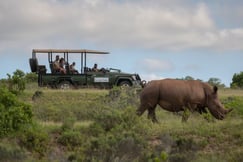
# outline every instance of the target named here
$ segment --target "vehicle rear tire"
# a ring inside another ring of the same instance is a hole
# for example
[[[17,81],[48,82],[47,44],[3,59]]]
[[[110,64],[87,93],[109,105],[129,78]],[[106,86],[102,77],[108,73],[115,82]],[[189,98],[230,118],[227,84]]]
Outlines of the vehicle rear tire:
[[[74,85],[68,81],[63,81],[59,83],[57,88],[60,89],[68,90],[69,89],[74,89]]]
[[[31,72],[37,72],[38,64],[38,62],[36,58],[30,58],[29,61],[30,66],[31,70]]]
[[[118,86],[123,87],[131,87],[132,86],[130,82],[128,81],[121,81]]]

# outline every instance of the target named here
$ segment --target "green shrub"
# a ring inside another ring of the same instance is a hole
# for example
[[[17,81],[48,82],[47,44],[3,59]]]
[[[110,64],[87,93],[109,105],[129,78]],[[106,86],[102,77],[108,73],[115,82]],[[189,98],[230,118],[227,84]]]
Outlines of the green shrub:
[[[23,92],[24,91],[26,86],[25,73],[22,71],[18,69],[13,73],[13,76],[12,76],[9,74],[7,74],[8,77],[7,82],[9,90],[10,91],[15,94],[19,94]]]
[[[84,143],[84,139],[82,135],[79,131],[69,130],[64,132],[63,132],[59,138],[58,139],[58,143],[62,144],[62,145],[66,146],[70,149],[72,150],[73,149],[76,147],[80,146]]]
[[[94,123],[90,125],[87,132],[89,136],[86,142],[85,146],[85,150],[80,154],[85,155],[85,161],[140,161],[146,157],[145,151],[148,147],[148,143],[144,137],[146,130],[144,130],[144,123],[139,122],[138,117],[134,114],[135,110],[129,107],[121,109],[107,108],[102,108],[94,117]]]
[[[69,130],[73,130],[74,124],[76,120],[74,117],[68,117],[64,119],[62,126],[62,130],[65,131]]]
[[[37,82],[38,80],[38,75],[35,73],[26,73],[25,78],[26,82],[28,83]]]
[[[226,108],[233,108],[233,110],[230,114],[232,115],[230,116],[238,116],[243,117],[243,99],[242,97],[230,96],[229,97],[222,99],[222,102]]]
[[[19,142],[20,146],[24,147],[28,150],[33,153],[36,153],[39,158],[43,157],[48,150],[48,146],[49,140],[48,134],[43,130],[43,128],[36,124],[31,127],[29,127],[22,131],[19,135]]]
[[[16,145],[10,146],[10,145],[5,143],[1,143],[0,146],[0,161],[24,161],[25,157],[26,159],[26,155],[24,151],[25,150],[23,150],[17,146]]]
[[[43,96],[43,92],[38,90],[36,91],[35,92],[32,97],[33,102],[34,101],[39,98]]]
[[[27,124],[31,124],[32,122],[32,115],[33,117],[32,111],[30,105],[28,105],[17,100],[16,96],[9,91],[8,90],[6,87],[2,86],[0,88],[0,137],[4,135],[6,135],[19,131],[21,128]]]
[[[108,95],[105,97],[106,105],[115,108],[125,108],[131,106],[135,106],[137,107],[139,103],[139,96],[138,94],[140,89],[133,88],[129,87],[125,87],[121,89],[120,87],[114,87],[114,88],[110,90]]]

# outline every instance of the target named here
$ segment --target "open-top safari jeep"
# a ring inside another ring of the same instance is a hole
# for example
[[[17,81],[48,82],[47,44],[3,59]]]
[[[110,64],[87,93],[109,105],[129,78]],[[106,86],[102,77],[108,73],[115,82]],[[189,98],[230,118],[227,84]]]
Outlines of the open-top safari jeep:
[[[71,88],[90,87],[107,88],[111,88],[114,86],[141,86],[142,84],[141,78],[138,74],[134,74],[124,73],[117,69],[111,69],[113,68],[105,69],[103,68],[98,71],[92,71],[92,68],[87,67],[86,63],[87,55],[96,54],[100,55],[109,54],[109,52],[105,52],[93,50],[79,49],[81,50],[59,49],[33,49],[32,54],[32,58],[29,59],[30,67],[32,72],[36,72],[38,75],[38,85],[42,87],[45,86],[53,88]],[[76,73],[72,73],[69,68],[70,67],[69,58],[69,54],[76,55],[80,55],[81,70]],[[59,55],[64,58],[65,62],[65,70],[66,70],[65,74],[55,72],[53,69],[53,65],[55,60],[56,55]],[[37,53],[38,55],[45,54],[48,60],[49,65],[39,65],[38,60]],[[50,72],[47,72],[47,66],[50,68]]]

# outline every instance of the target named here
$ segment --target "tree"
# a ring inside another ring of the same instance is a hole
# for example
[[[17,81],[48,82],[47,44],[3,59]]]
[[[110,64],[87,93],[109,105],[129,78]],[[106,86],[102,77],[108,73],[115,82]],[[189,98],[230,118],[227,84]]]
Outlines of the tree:
[[[218,86],[216,87],[224,88],[225,86],[226,85],[222,84],[220,79],[218,78],[209,78],[208,83],[213,86]]]
[[[241,73],[236,73],[233,75],[232,82],[230,85],[231,88],[243,88],[243,72],[239,72]]]
[[[194,78],[190,76],[187,76],[183,79],[186,80],[194,80]]]
[[[184,79],[184,77],[180,78],[176,78],[179,80],[194,80],[194,78],[190,76],[186,76]]]
[[[12,76],[9,74],[7,74],[8,77],[7,82],[9,90],[10,91],[15,94],[19,94],[24,91],[26,86],[25,73],[22,71],[18,69],[14,72],[13,71],[13,76]]]

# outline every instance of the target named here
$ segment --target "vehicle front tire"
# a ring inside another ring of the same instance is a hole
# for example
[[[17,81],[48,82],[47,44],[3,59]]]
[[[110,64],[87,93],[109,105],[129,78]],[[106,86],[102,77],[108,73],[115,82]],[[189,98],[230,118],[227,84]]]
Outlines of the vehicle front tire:
[[[118,86],[123,87],[131,87],[133,85],[128,81],[121,81]]]
[[[57,88],[59,89],[63,89],[65,90],[68,89],[66,90],[70,89],[74,89],[74,85],[68,81],[63,81],[59,83]]]

